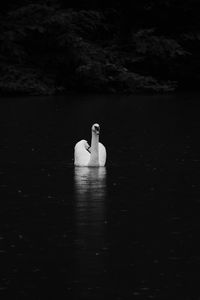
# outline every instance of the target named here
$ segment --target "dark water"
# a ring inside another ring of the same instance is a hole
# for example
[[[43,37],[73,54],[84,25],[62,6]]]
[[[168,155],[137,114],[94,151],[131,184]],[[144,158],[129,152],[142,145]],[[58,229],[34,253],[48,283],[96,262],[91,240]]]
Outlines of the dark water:
[[[1,262],[0,299],[73,299],[77,300],[126,299],[175,299],[179,300],[200,299],[200,248],[198,247],[200,235],[200,161],[199,133],[200,125],[199,94],[166,96],[114,96],[70,96],[63,98],[24,98],[2,99],[0,104],[1,140],[0,163],[0,185],[1,189],[0,210],[0,252]],[[73,146],[79,140],[84,138],[90,141],[90,128],[93,122],[101,123],[101,140],[107,148],[108,159],[106,168],[73,168]]]

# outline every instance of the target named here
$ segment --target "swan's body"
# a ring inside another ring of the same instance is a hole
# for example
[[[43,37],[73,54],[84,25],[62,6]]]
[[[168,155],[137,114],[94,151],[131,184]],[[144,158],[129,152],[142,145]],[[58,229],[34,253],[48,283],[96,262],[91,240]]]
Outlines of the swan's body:
[[[94,124],[92,127],[92,131],[91,148],[85,139],[78,142],[75,146],[74,151],[74,162],[75,166],[79,166],[84,167],[82,166],[93,167],[98,167],[105,166],[106,160],[106,150],[103,144],[99,142],[99,132],[100,128],[98,124]]]

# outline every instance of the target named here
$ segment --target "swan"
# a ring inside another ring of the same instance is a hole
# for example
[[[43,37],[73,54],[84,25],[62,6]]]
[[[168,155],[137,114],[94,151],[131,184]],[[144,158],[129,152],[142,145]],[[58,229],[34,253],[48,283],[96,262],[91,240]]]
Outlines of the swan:
[[[103,144],[99,142],[100,127],[99,124],[95,123],[96,124],[93,124],[91,129],[92,133],[91,144],[91,148],[89,145],[87,141],[86,140],[82,140],[77,143],[76,144],[74,150],[74,164],[75,166],[86,167],[98,167],[105,166],[106,160],[106,149]]]

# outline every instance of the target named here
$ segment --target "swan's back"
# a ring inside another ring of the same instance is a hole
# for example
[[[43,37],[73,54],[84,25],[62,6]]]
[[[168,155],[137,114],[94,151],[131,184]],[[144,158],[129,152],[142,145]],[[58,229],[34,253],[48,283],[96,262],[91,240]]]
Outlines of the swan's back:
[[[79,141],[75,146],[74,151],[74,164],[77,166],[87,166],[89,162],[90,158],[90,153],[86,150],[85,146],[85,142],[86,143],[88,142],[84,140]]]
[[[106,155],[107,157],[106,150],[106,149],[102,143],[99,143],[99,166],[105,166],[106,160]]]

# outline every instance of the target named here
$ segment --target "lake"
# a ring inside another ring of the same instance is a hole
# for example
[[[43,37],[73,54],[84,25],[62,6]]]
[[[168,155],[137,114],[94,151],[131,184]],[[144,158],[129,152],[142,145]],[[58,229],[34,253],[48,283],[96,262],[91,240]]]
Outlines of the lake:
[[[200,120],[199,93],[187,93],[183,94],[149,96],[71,95],[60,97],[45,97],[3,98],[0,102],[0,119],[2,130],[1,138],[0,173],[1,200],[0,205],[0,252],[1,260],[0,299],[38,299],[72,299],[76,300],[129,299],[174,299],[179,300],[200,299],[200,250],[198,244],[200,232],[200,149],[199,144]],[[91,125],[97,122],[101,125],[100,141],[107,147],[107,165],[102,168],[79,168],[73,166],[73,150],[75,143],[82,139],[91,140]]]

